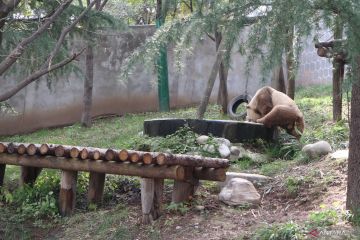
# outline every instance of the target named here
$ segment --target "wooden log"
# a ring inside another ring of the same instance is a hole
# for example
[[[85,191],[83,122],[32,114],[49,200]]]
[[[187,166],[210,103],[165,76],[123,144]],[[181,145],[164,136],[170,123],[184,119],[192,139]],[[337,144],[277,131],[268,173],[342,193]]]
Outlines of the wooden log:
[[[142,178],[141,181],[141,193],[142,213],[142,223],[145,224],[150,224],[153,219],[152,220],[151,210],[153,209],[155,186],[154,179],[150,178]]]
[[[145,152],[129,150],[122,149],[118,154],[118,157],[120,161],[125,161],[138,162],[142,161],[143,157],[143,156]]]
[[[1,153],[0,156],[0,164],[6,164],[37,167],[59,169],[71,171],[80,171],[95,172],[113,174],[144,177],[149,178],[156,178],[185,180],[185,174],[184,167],[176,165],[172,166],[164,166],[152,165],[136,164],[128,162],[120,162],[99,160],[95,161],[86,159],[82,161],[76,159],[50,156],[32,156]]]
[[[89,205],[91,203],[95,204],[99,206],[102,204],[103,199],[103,195],[105,179],[105,173],[102,173],[90,172],[89,185],[88,197],[88,201]]]
[[[29,184],[29,185],[33,185],[35,182],[38,176],[41,172],[42,169],[40,168],[35,167],[21,166],[20,171],[21,171],[20,176],[20,185]]]
[[[179,181],[175,180],[172,195],[172,202],[176,203],[180,203],[186,201],[191,200],[193,196],[195,193],[196,188],[198,184],[198,179],[191,179],[194,169],[191,167],[186,167],[185,170],[185,180]]]
[[[158,153],[154,153],[148,152],[146,153],[144,153],[143,158],[144,165],[145,164],[151,164],[156,163],[156,158],[158,155]]]
[[[174,154],[158,153],[156,159],[157,164],[162,165],[179,165],[193,167],[219,168],[228,168],[230,165],[230,161],[226,159],[214,158],[203,157],[199,156],[187,155]]]
[[[69,216],[73,214],[75,208],[76,196],[77,171],[67,171],[63,170],[61,174],[60,190],[59,199],[59,211],[62,216]]]
[[[3,186],[5,174],[6,166],[6,164],[0,164],[0,187]]]
[[[194,177],[198,179],[204,180],[217,181],[221,181],[221,182],[226,180],[226,173],[227,169],[225,168],[216,168],[218,169],[212,168],[206,168],[198,167],[194,169]]]
[[[38,151],[38,147],[34,144],[28,144],[26,147],[26,153],[29,155],[35,155]]]
[[[7,151],[7,149],[8,143],[0,143],[0,153],[8,152]]]
[[[116,153],[116,151],[112,149],[108,149],[107,151],[106,149],[105,155],[105,159],[109,161],[113,161],[118,160],[118,153]]]
[[[83,148],[80,152],[80,158],[84,160],[87,159],[88,159],[89,153],[87,149],[85,148]]]
[[[46,144],[41,144],[39,148],[39,153],[42,155],[46,155],[49,151],[49,146]]]
[[[26,148],[24,144],[18,144],[16,147],[16,151],[18,154],[22,154],[21,155],[26,153]]]
[[[105,155],[104,151],[100,150],[102,149],[87,147],[88,153],[88,158],[94,160],[104,159],[104,155]]]
[[[129,160],[129,154],[128,150],[123,149],[119,152],[118,156],[121,161],[125,161]]]
[[[14,143],[9,143],[7,147],[7,152],[11,154],[15,153],[16,151],[16,147]]]

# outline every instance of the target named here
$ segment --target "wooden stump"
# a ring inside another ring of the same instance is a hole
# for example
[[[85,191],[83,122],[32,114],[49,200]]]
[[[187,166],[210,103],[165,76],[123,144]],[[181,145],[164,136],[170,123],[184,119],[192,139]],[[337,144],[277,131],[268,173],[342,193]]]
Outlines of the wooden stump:
[[[199,180],[194,178],[193,177],[194,168],[190,167],[186,167],[188,168],[185,168],[185,177],[188,180],[182,181],[175,180],[172,195],[172,202],[177,203],[179,203],[190,200],[193,196],[199,183]]]
[[[102,173],[90,172],[89,184],[88,199],[88,204],[93,203],[99,206],[102,204],[103,199],[103,195],[105,179],[105,173]]]
[[[143,224],[147,224],[151,223],[152,220],[155,220],[160,217],[162,208],[162,199],[164,183],[164,179],[163,179],[142,178],[141,181],[141,191],[142,213],[143,213],[142,220]]]
[[[5,174],[6,164],[0,164],[0,187],[4,185],[3,184]]]
[[[63,170],[61,174],[61,185],[59,199],[59,210],[61,215],[64,216],[69,216],[73,213],[75,208],[76,194],[77,172],[75,171],[65,171]]]
[[[21,166],[21,172],[20,181],[20,185],[29,184],[29,185],[33,185],[35,182],[38,176],[41,172],[42,168],[32,167]]]

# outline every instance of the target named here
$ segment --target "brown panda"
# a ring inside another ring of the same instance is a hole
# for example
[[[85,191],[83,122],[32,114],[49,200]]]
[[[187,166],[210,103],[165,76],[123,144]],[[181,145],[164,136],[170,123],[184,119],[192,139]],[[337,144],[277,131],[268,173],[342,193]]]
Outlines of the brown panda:
[[[299,140],[304,130],[304,120],[303,115],[293,100],[285,94],[274,89],[270,87],[266,86],[258,90],[255,95],[252,99],[247,106],[247,120],[263,124],[267,127],[279,126],[286,130],[290,134],[294,136]]]

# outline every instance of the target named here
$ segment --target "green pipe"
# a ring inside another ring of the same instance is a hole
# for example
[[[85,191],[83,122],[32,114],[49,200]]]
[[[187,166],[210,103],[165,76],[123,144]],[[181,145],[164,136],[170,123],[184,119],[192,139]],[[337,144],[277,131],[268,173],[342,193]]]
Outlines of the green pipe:
[[[164,46],[162,46],[159,53],[159,58],[157,59],[157,63],[158,85],[158,93],[159,109],[161,112],[165,112],[170,110],[169,97],[169,92],[168,75],[167,54],[167,48]],[[159,29],[164,22],[162,18],[158,18],[157,20],[156,18],[156,27]]]

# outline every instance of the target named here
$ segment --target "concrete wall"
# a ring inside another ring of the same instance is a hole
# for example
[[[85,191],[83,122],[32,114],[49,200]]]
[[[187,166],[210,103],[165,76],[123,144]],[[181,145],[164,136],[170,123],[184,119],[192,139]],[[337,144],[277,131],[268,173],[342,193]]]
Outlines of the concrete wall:
[[[139,64],[128,82],[119,82],[120,68],[125,58],[150,35],[156,30],[153,26],[138,26],[131,28],[131,32],[123,33],[113,33],[101,35],[99,43],[96,47],[93,98],[93,116],[105,114],[122,114],[132,112],[154,111],[158,110],[157,101],[156,74]],[[10,115],[9,114],[0,116],[0,135],[13,134],[32,131],[41,128],[68,124],[80,121],[82,106],[83,84],[83,76],[72,75],[65,78],[52,80],[51,89],[48,87],[46,79],[42,79],[29,85],[8,101],[18,113]],[[197,43],[194,54],[187,57],[184,71],[178,74],[173,63],[173,53],[170,48],[168,52],[169,66],[169,79],[171,103],[171,108],[193,105],[199,102],[202,95],[215,58],[215,47],[213,42],[207,38]],[[330,83],[331,79],[331,65],[327,60],[317,57],[313,44],[309,44],[305,49],[301,57],[301,64],[297,79],[298,85]],[[234,52],[228,79],[229,96],[232,97],[245,92],[246,75],[244,71],[245,58]],[[269,84],[269,77],[265,77],[265,82],[260,73],[260,64],[256,62],[252,65],[251,73],[248,79],[248,93],[253,94],[259,87]],[[0,79],[4,90],[13,84],[11,79]],[[216,83],[212,98],[215,99],[217,93],[218,83]],[[78,62],[80,68],[84,69],[84,58]],[[80,41],[75,44],[83,47],[84,43]]]

